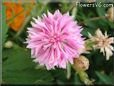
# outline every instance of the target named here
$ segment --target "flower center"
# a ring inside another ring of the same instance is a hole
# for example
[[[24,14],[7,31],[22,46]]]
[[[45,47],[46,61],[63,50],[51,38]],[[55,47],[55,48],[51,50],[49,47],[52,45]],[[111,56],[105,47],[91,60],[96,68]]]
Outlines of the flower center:
[[[54,35],[50,37],[49,41],[50,43],[54,43],[60,41],[60,36],[58,34],[54,34]]]

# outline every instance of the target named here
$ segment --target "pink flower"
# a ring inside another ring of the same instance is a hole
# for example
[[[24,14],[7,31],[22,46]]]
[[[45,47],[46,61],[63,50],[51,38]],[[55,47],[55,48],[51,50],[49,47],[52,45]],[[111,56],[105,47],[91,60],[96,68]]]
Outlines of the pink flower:
[[[40,64],[41,65],[45,65],[47,69],[50,69],[56,67],[54,66],[61,68],[66,68],[66,64],[69,63],[73,64],[73,59],[80,56],[82,48],[84,48],[84,44],[83,37],[82,39],[80,32],[81,32],[80,25],[79,27],[75,21],[74,22],[71,16],[69,16],[69,13],[66,13],[62,15],[59,11],[58,9],[54,14],[51,14],[49,11],[47,15],[45,13],[42,17],[42,19],[38,18],[33,18],[34,22],[35,23],[31,22],[32,26],[31,28],[28,28],[28,37],[26,43],[28,44],[27,47],[31,49],[31,53],[34,58],[35,58],[34,60],[35,62]]]

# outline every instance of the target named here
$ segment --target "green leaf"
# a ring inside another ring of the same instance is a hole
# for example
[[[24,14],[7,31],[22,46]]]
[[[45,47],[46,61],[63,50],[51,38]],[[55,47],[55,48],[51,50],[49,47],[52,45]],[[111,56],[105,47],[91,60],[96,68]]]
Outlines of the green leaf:
[[[5,13],[6,15],[5,10],[6,8],[3,4],[2,7],[2,43],[4,43],[6,39],[8,30],[8,27],[6,23],[6,17]]]
[[[99,79],[99,80],[103,82],[103,84],[112,84],[113,82],[109,76],[100,72],[97,71],[95,72]]]
[[[99,16],[105,16],[106,12],[105,11],[106,8],[105,7],[101,7],[97,6],[96,10]],[[104,4],[102,3],[99,5],[102,6]]]
[[[56,68],[55,70],[51,70],[51,72],[56,81],[57,84],[59,85],[63,85],[65,83],[66,85],[67,81],[69,83],[67,80],[66,74],[66,70],[62,69],[60,69]]]
[[[7,49],[6,51],[6,48],[3,52],[3,58],[7,58],[3,61],[3,82],[7,84],[34,84],[49,83],[53,80],[53,78],[49,72],[50,71],[48,71],[44,69],[35,69],[36,64],[33,62],[32,61],[32,60],[30,56],[30,52],[28,52],[28,50],[17,46],[15,47],[14,47],[11,49]]]
[[[84,28],[81,33],[84,35],[82,36],[88,37],[88,32],[92,34],[95,34],[96,28],[84,27]]]

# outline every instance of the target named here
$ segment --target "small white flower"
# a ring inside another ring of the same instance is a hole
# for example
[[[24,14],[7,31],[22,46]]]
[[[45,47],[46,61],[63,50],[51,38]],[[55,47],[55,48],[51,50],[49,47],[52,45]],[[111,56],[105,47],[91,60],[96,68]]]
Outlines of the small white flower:
[[[110,44],[113,44],[114,42],[114,37],[110,37],[106,34],[108,33],[106,31],[105,34],[102,33],[100,29],[98,29],[95,34],[95,36],[92,36],[89,32],[89,37],[91,41],[95,43],[94,47],[93,45],[94,49],[100,49],[100,52],[104,53],[102,54],[106,56],[106,60],[109,60],[109,57],[113,55],[113,52],[111,51],[114,51],[114,47]]]

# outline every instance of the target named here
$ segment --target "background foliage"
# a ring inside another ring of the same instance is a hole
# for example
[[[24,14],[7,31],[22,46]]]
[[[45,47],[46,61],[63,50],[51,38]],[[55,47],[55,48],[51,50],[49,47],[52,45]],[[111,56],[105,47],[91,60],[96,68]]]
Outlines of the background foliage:
[[[110,21],[107,19],[99,19],[91,21],[90,19],[96,17],[104,16],[106,14],[107,10],[110,7],[85,7],[75,6],[74,3],[66,3],[61,1],[54,3],[56,2],[48,2],[48,1],[43,3],[36,1],[36,2],[28,16],[26,18],[24,22],[23,20],[23,24],[19,29],[18,27],[18,31],[14,31],[12,28],[7,25],[6,21],[6,17],[5,12],[6,6],[2,5],[2,35],[3,51],[3,55],[2,59],[3,63],[3,68],[2,72],[3,76],[3,84],[76,84],[80,85],[84,84],[80,79],[76,72],[75,72],[73,68],[71,71],[71,75],[70,79],[67,79],[66,74],[66,70],[56,68],[55,70],[51,70],[49,71],[39,66],[33,62],[30,54],[30,50],[26,49],[26,44],[24,44],[25,40],[27,36],[27,31],[26,33],[27,27],[31,27],[30,22],[32,19],[32,17],[40,16],[43,14],[41,13],[46,13],[47,11],[48,10],[53,13],[56,9],[58,9],[63,13],[69,11],[71,16],[73,8],[75,8],[77,11],[76,13],[75,11],[75,20],[77,20],[79,24],[83,26],[83,30],[82,33],[84,37],[88,38],[88,32],[92,33],[90,34],[95,34],[95,32],[99,27],[103,32],[106,31],[107,31],[109,35],[114,37],[114,23]],[[88,70],[86,71],[88,74],[90,78],[95,80],[94,84],[114,84],[113,79],[114,81],[113,72],[113,62],[114,56],[111,57],[109,61],[106,61],[105,57],[97,50],[97,51],[92,50],[90,54],[83,54],[89,59],[90,65],[90,66]],[[5,43],[10,40],[13,44],[11,48],[9,48],[5,47]],[[27,2],[22,4],[23,8]],[[31,4],[32,3],[27,3],[29,4]]]

